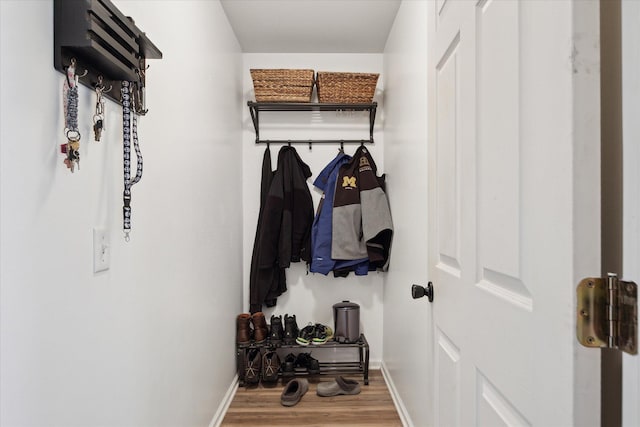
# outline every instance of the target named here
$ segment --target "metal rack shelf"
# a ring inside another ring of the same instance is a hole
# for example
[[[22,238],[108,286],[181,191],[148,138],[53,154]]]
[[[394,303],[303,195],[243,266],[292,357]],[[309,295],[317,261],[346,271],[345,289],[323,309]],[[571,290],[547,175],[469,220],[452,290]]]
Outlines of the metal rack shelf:
[[[312,144],[334,143],[347,144],[356,144],[374,143],[373,132],[377,107],[377,102],[361,104],[327,103],[271,103],[247,101],[256,134],[256,144],[265,143],[309,144],[310,148]],[[260,112],[304,112],[306,111],[369,111],[369,139],[349,140],[344,139],[330,140],[317,140],[313,139],[303,140],[264,140],[260,139],[259,127],[260,123],[259,118]]]
[[[364,334],[361,334],[357,342],[349,343],[341,343],[334,341],[329,341],[320,345],[310,345],[306,346],[297,344],[288,345],[284,344],[274,344],[268,341],[261,343],[253,343],[245,345],[236,344],[236,353],[237,371],[241,386],[244,386],[244,376],[243,367],[245,363],[245,358],[247,350],[254,348],[259,349],[263,355],[267,351],[287,350],[279,352],[279,355],[283,361],[285,353],[295,350],[304,350],[311,351],[317,349],[334,349],[338,348],[342,349],[353,348],[358,349],[358,360],[342,362],[327,362],[319,361],[320,369],[320,374],[309,374],[306,369],[298,368],[295,369],[295,376],[320,375],[363,374],[363,381],[365,385],[369,385],[369,345]],[[278,375],[282,378],[282,372]]]

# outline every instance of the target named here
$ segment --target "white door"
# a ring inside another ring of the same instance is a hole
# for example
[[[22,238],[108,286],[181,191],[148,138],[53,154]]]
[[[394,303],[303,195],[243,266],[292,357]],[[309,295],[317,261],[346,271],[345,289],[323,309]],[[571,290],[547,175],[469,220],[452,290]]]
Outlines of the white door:
[[[599,352],[580,347],[575,338],[575,287],[582,277],[600,275],[600,244],[599,5],[598,1],[570,0],[437,0],[429,3],[429,193],[430,279],[434,284],[434,426],[489,426],[512,425],[558,426],[599,425],[600,403]]]
[[[622,87],[623,109],[623,199],[623,278],[640,284],[640,120],[640,44],[640,2],[633,0],[626,0],[621,3],[622,19]],[[623,354],[623,427],[640,427],[640,356]]]

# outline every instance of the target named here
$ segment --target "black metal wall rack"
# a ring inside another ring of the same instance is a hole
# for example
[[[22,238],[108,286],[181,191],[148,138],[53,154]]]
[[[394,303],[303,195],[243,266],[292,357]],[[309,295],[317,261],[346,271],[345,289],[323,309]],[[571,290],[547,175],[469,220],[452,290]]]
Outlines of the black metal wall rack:
[[[356,144],[374,143],[373,132],[377,107],[377,102],[361,104],[325,103],[272,103],[247,101],[256,134],[256,144],[265,143],[310,144],[308,145],[325,143]],[[369,139],[349,140],[342,139],[332,140],[317,140],[313,139],[305,140],[266,140],[260,139],[259,126],[260,125],[259,116],[259,112],[303,112],[305,111],[369,111]]]
[[[80,83],[92,89],[99,83],[101,76],[105,86],[112,86],[111,90],[103,93],[107,97],[119,103],[121,81],[134,82],[143,88],[145,84],[146,59],[162,59],[162,53],[134,23],[133,19],[126,17],[108,0],[54,0],[54,68],[65,74],[68,66],[75,60],[77,73]],[[140,96],[145,92],[141,90]]]

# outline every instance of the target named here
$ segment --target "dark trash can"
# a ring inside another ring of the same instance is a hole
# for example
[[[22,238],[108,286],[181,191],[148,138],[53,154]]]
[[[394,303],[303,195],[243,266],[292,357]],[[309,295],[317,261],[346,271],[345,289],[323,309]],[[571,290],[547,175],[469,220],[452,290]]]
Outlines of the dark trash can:
[[[334,330],[335,340],[339,342],[349,343],[353,343],[358,341],[360,335],[359,316],[359,305],[348,301],[344,301],[333,305],[334,325]]]

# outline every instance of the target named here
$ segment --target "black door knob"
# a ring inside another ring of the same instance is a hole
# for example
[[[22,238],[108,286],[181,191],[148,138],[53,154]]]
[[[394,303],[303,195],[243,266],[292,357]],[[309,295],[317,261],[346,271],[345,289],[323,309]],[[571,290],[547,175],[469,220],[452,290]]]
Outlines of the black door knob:
[[[416,284],[412,285],[411,292],[413,299],[417,299],[426,296],[428,297],[429,302],[433,302],[434,297],[433,290],[433,286],[432,282],[428,282],[427,286],[425,287]]]

